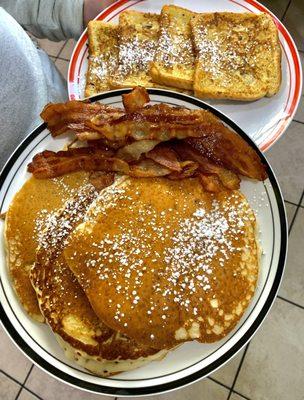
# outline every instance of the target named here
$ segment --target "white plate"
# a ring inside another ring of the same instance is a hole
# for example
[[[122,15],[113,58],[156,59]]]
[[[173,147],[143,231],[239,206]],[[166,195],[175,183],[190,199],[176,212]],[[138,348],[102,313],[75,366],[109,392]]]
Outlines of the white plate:
[[[247,311],[235,329],[225,338],[219,342],[211,344],[187,343],[172,351],[165,359],[151,363],[144,367],[109,378],[101,378],[92,375],[65,358],[61,349],[47,326],[32,321],[22,309],[13,291],[6,266],[3,239],[0,251],[0,313],[3,324],[10,336],[25,354],[46,371],[65,382],[89,391],[119,396],[159,393],[183,386],[209,374],[221,366],[241,349],[257,330],[270,308],[274,299],[280,283],[284,267],[287,243],[287,231],[284,204],[277,181],[268,163],[261,152],[262,158],[267,166],[269,178],[264,182],[255,182],[251,180],[242,180],[241,189],[256,213],[260,232],[260,239],[264,253],[262,257],[258,285],[253,299]],[[11,157],[1,174],[0,183],[0,212],[6,211],[12,198],[28,177],[26,166],[36,153],[45,149],[60,150],[68,139],[62,138],[53,140],[45,126],[41,125],[26,138]],[[174,92],[153,89],[149,91],[153,103],[162,102],[170,104],[186,106],[193,109],[210,107],[197,99]],[[124,89],[105,93],[95,97],[92,101],[100,100],[107,104],[121,106],[121,94],[128,90]],[[210,109],[228,125],[246,139],[251,146],[255,147],[252,141],[234,124],[220,112]],[[4,224],[1,220],[0,233],[2,239]]]
[[[265,98],[252,102],[245,102],[214,100],[207,100],[207,103],[214,106],[227,115],[245,131],[264,152],[285,132],[295,113],[301,96],[302,78],[301,65],[296,47],[289,33],[279,20],[267,9],[262,5],[254,0],[217,0],[209,1],[187,0],[170,1],[166,0],[139,0],[132,1],[120,0],[101,13],[96,19],[105,21],[118,22],[119,13],[127,9],[159,13],[164,4],[175,4],[199,12],[223,11],[242,12],[251,12],[255,13],[266,12],[272,16],[279,31],[279,37],[282,50],[282,83],[279,93],[270,98]],[[85,76],[88,63],[87,32],[85,31],[77,43],[71,58],[68,74],[68,89],[70,99],[84,99]]]

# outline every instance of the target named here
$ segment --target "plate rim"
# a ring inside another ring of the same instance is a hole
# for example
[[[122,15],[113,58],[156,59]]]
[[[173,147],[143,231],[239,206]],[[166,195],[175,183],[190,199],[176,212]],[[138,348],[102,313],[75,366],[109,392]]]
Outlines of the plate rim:
[[[286,112],[288,116],[283,118],[276,131],[259,145],[262,151],[267,151],[273,146],[275,142],[279,140],[286,131],[292,120],[297,110],[301,97],[302,88],[303,84],[302,67],[298,50],[291,35],[285,26],[276,15],[265,6],[256,0],[240,0],[241,2],[249,5],[255,8],[256,11],[264,12],[271,16],[275,23],[279,31],[282,35],[292,56],[291,59],[292,59],[295,72],[294,78],[295,86],[293,96],[289,108]],[[75,68],[79,53],[86,44],[88,39],[86,28],[76,43],[69,62],[67,78],[68,94],[70,100],[76,99],[75,95],[73,92],[72,88],[75,83]],[[110,14],[125,4],[132,2],[132,0],[120,0],[104,9],[101,13],[96,16],[93,20],[103,20]],[[253,12],[252,10],[235,0],[225,0],[243,7],[249,12]],[[130,7],[144,1],[149,1],[147,0],[133,0],[133,2]],[[286,107],[287,109],[288,102],[286,102]],[[290,74],[290,82],[291,80],[291,72]]]
[[[248,135],[235,123],[225,114],[201,100],[191,96],[172,91],[162,89],[152,88],[148,90],[149,94],[162,96],[182,100],[204,109],[211,111],[234,130],[238,134],[245,139],[248,144],[255,149],[266,166],[270,183],[273,191],[278,209],[280,232],[281,232],[280,251],[277,268],[271,289],[259,313],[247,330],[228,351],[224,353],[210,364],[203,368],[193,373],[173,381],[144,387],[137,387],[133,388],[125,387],[120,388],[101,385],[74,377],[67,373],[52,365],[33,350],[29,346],[10,321],[0,302],[0,320],[4,328],[10,337],[20,350],[38,366],[51,375],[65,383],[86,391],[115,396],[145,396],[153,394],[163,393],[183,387],[207,376],[222,366],[245,346],[245,345],[255,334],[270,310],[275,299],[281,283],[286,262],[288,241],[286,212],[283,197],[278,183],[274,173],[269,163],[264,155],[258,147]],[[29,143],[47,128],[46,124],[42,123],[31,132],[20,144],[12,154],[4,166],[0,174],[0,191],[17,158],[25,150]],[[94,96],[87,100],[91,103],[113,97],[121,96],[122,94],[129,93],[132,89],[117,89]]]

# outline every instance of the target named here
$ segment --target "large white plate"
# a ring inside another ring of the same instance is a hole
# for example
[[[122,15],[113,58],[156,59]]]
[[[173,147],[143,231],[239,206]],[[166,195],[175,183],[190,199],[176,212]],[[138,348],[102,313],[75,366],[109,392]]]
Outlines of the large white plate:
[[[0,312],[3,325],[11,337],[24,353],[38,365],[62,381],[90,391],[118,396],[127,395],[139,395],[157,393],[177,388],[192,382],[209,374],[221,366],[241,349],[257,330],[270,308],[277,292],[283,272],[286,254],[287,232],[284,205],[277,181],[268,163],[261,152],[262,158],[267,166],[269,178],[264,182],[255,182],[251,180],[242,180],[241,190],[245,194],[256,213],[263,252],[258,283],[254,297],[247,311],[235,329],[225,338],[219,342],[211,344],[188,343],[171,352],[164,360],[151,363],[145,367],[109,378],[101,378],[92,375],[65,358],[61,349],[47,326],[32,321],[23,310],[18,301],[12,288],[6,265],[3,238],[4,222],[0,223],[1,246],[0,251]],[[6,211],[12,198],[28,177],[26,166],[36,153],[45,149],[61,150],[67,138],[52,139],[45,125],[41,125],[27,137],[11,157],[1,174],[0,183],[0,212]],[[150,92],[152,103],[163,102],[170,104],[186,106],[190,108],[209,108],[206,104],[194,98],[176,93],[152,88]],[[100,100],[107,104],[121,106],[121,95],[126,89],[106,93],[96,96],[92,101]],[[223,121],[247,140],[249,144],[257,149],[244,132],[218,111],[213,110]]]
[[[267,11],[273,18],[279,31],[279,37],[282,50],[282,83],[279,93],[270,98],[265,98],[252,102],[245,102],[214,100],[207,100],[207,103],[214,106],[226,114],[244,130],[254,141],[262,151],[266,151],[285,131],[295,114],[301,94],[302,80],[301,65],[296,47],[289,33],[279,20],[267,9],[262,5],[254,0],[216,0],[210,1],[188,0],[136,0],[132,1],[120,0],[100,14],[96,19],[105,21],[118,22],[119,13],[127,9],[159,13],[164,4],[175,4],[199,12],[221,11],[248,12],[258,13]],[[87,32],[85,31],[77,43],[71,58],[68,75],[68,89],[70,99],[84,99],[85,76],[87,69],[88,61]]]

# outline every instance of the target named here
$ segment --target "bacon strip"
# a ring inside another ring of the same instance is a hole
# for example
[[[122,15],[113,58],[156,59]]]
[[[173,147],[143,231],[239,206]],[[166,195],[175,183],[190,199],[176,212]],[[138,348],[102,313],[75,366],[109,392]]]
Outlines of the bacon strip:
[[[146,152],[146,157],[153,160],[159,164],[164,166],[168,168],[172,171],[178,172],[179,173],[183,170],[180,162],[179,161],[176,153],[169,144],[165,143],[164,143],[157,146],[152,150],[147,153]]]
[[[210,134],[197,138],[189,138],[185,141],[200,154],[205,157],[239,174],[262,181],[266,179],[267,177],[266,169],[257,153],[239,136],[222,125],[222,126]]]
[[[144,154],[149,154],[150,150],[152,150],[159,142],[160,141],[146,140],[142,140],[140,141],[134,142],[125,146],[117,151],[116,156],[128,162],[131,161],[137,161]]]
[[[140,86],[138,86],[133,89],[130,93],[122,95],[123,103],[126,112],[133,112],[144,107],[144,105],[148,104],[150,101],[149,95],[145,88]]]
[[[202,185],[207,192],[211,192],[216,193],[226,190],[228,189],[224,187],[218,176],[210,174],[199,173],[198,175],[202,184]]]
[[[106,187],[111,185],[114,181],[114,173],[110,172],[100,171],[94,171],[90,173],[89,177],[89,181],[97,190],[101,190]]]
[[[171,171],[167,168],[157,163],[152,160],[146,160],[146,159],[130,166],[130,170],[129,175],[135,177],[158,177],[170,175]]]
[[[207,177],[211,174],[216,175],[221,183],[221,186],[217,185],[217,187],[223,187],[228,189],[233,190],[239,189],[240,185],[240,179],[238,175],[231,171],[211,161],[196,150],[184,141],[175,141],[172,145],[175,150],[181,158],[185,160],[190,159],[196,161],[199,165],[199,171]],[[207,180],[210,181],[211,179]]]
[[[95,148],[87,147],[86,148],[72,149],[65,151],[60,151],[56,153],[51,151],[45,151],[36,155],[33,160],[28,166],[28,171],[32,173],[36,178],[40,179],[53,178],[69,173],[81,170],[88,171],[100,171],[119,172],[124,174],[128,174],[129,170],[128,164],[122,160],[113,157],[105,152]]]
[[[46,122],[49,129],[53,137],[55,137],[71,130],[76,133],[80,132],[90,131],[89,125],[85,124],[89,121],[95,121],[97,126],[101,121],[104,123],[110,119],[114,119],[124,114],[123,110],[105,105],[101,103],[91,103],[79,101],[69,101],[65,103],[58,103],[54,104],[50,103],[46,105],[40,115],[42,119]],[[100,135],[96,138],[98,139]]]
[[[197,163],[193,161],[185,161],[180,163],[181,167],[181,171],[179,172],[173,172],[167,177],[173,180],[183,179],[191,177],[195,175],[197,171],[199,166],[198,163]]]
[[[205,132],[209,131],[218,120],[212,113],[204,110],[190,110],[180,107],[171,107],[165,104],[161,104],[139,108],[132,112],[125,112],[121,109],[115,108],[99,103],[89,103],[74,101],[65,103],[49,104],[46,106],[41,114],[42,119],[47,123],[49,129],[53,136],[56,136],[71,130],[78,136],[79,140],[91,140],[106,139],[112,141],[125,141],[129,138],[136,140],[168,140],[172,138],[200,137],[202,134],[202,128]]]
[[[69,149],[65,151],[54,152],[50,151],[45,151],[36,155],[33,160],[28,166],[28,172],[31,172],[38,179],[54,178],[65,174],[81,170],[88,171],[96,171],[115,172],[136,177],[152,177],[165,176],[170,174],[171,170],[154,162],[153,160],[143,160],[131,165],[124,161],[109,154],[102,150],[90,146],[85,148]],[[105,178],[101,179],[101,175],[93,175],[92,179],[98,186],[97,176],[103,185]]]
[[[210,112],[205,110],[192,110],[182,107],[172,107],[165,104],[145,105],[150,98],[144,88],[137,87],[123,98],[125,110],[98,103],[92,103],[73,101],[62,104],[48,104],[41,114],[53,136],[72,130],[79,140],[93,142],[87,149],[82,152],[65,154],[44,152],[29,165],[29,170],[41,177],[50,177],[81,169],[90,171],[97,170],[152,176],[169,176],[173,179],[179,179],[199,173],[206,187],[212,187],[212,190],[239,189],[240,181],[238,174],[254,179],[263,180],[267,178],[266,170],[259,156],[247,142],[226,126]],[[129,167],[128,162],[137,161]],[[159,142],[166,142],[153,148]],[[181,161],[186,162],[183,166]]]
[[[183,108],[170,107],[164,104],[148,106],[131,113],[126,113],[118,118],[102,121],[102,116],[98,118],[98,123],[94,120],[86,121],[84,131],[88,131],[86,135],[87,140],[90,140],[90,132],[92,138],[96,139],[98,134],[103,138],[114,141],[126,139],[141,140],[153,140],[166,141],[172,139],[182,139],[190,137],[201,137],[204,133],[212,132],[216,124],[220,124],[216,117],[208,111],[202,110],[190,110]]]

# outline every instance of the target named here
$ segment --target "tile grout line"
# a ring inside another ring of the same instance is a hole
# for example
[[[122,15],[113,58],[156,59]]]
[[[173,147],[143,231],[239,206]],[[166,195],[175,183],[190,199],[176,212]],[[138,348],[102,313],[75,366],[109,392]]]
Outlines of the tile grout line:
[[[303,122],[299,120],[293,119],[292,122],[295,122],[300,124],[304,124],[304,122]]]
[[[232,389],[227,385],[210,376],[209,376],[206,378],[221,386],[229,390]]]
[[[251,399],[237,391],[233,389],[232,392],[232,393],[236,394],[241,397],[245,399],[246,400],[251,400]]]
[[[25,384],[27,381],[34,367],[34,364],[32,364],[22,384],[15,398],[15,400],[17,400],[19,397],[21,393],[23,388],[24,388]]]
[[[288,200],[284,199],[284,203],[285,202],[296,207],[299,205],[299,204],[298,204],[295,203]],[[304,205],[301,205],[300,203],[300,206],[302,208],[304,208]]]
[[[60,60],[68,62],[71,61],[67,59],[59,56],[58,55],[57,59]]]
[[[44,400],[44,399],[31,390],[26,387],[24,387],[23,390],[27,391],[33,395],[38,399],[40,400]]]
[[[3,373],[4,377],[5,376],[17,384],[22,387],[23,384],[15,378],[3,370],[0,370],[0,373]],[[26,390],[38,398],[40,400],[44,400],[41,397],[28,388],[24,386],[25,387],[21,388]]]
[[[288,234],[290,235],[291,231],[295,221],[300,208],[302,208],[301,204],[304,197],[304,189],[301,195],[300,199],[295,212],[291,222],[288,230]]]
[[[20,387],[15,398],[15,400],[17,400],[19,397],[23,389],[23,386],[20,386]]]
[[[301,305],[290,300],[289,300],[286,298],[279,295],[277,295],[277,299],[278,298],[281,300],[286,302],[299,308],[304,310],[304,306]]]
[[[208,376],[207,379],[208,379],[227,389],[230,391],[231,389],[229,386],[212,377],[213,376]],[[233,390],[233,394],[234,393],[238,395],[246,400],[250,400],[249,398],[244,395],[243,395],[239,392],[235,390]]]
[[[291,4],[291,0],[289,0],[289,1],[283,14],[281,18],[280,18],[282,22],[283,22],[289,8]]]
[[[67,44],[68,40],[66,40],[61,48],[58,53],[56,57],[56,61],[58,59],[63,50]]]
[[[3,370],[0,370],[0,373],[4,373],[2,374],[5,375],[5,376],[13,381],[19,385],[22,386],[22,383],[18,381],[18,380],[7,373]]]
[[[242,366],[248,349],[250,344],[250,341],[246,346],[240,362],[234,379],[228,396],[227,399],[228,400],[230,400],[230,398],[234,390],[234,387],[235,385],[239,374]]]

